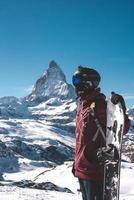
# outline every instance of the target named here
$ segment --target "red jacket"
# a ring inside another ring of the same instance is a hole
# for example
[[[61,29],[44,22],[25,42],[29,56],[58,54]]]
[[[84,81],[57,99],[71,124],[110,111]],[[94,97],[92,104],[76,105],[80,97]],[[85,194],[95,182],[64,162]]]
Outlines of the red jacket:
[[[100,123],[104,133],[106,133],[106,125],[107,113],[106,115],[107,103],[105,97],[101,92],[100,94],[100,89],[96,89],[88,98],[84,100],[80,100],[80,104],[77,112],[76,121],[76,141],[74,169],[75,169],[75,176],[84,179],[99,180],[103,180],[103,171],[104,171],[102,166],[100,166],[96,160],[96,150],[100,147],[105,146],[105,142],[101,134],[100,133],[95,141],[95,142],[92,140],[95,134],[96,134],[97,128],[93,118],[89,113],[89,109],[88,109],[93,102],[95,102],[95,113]],[[126,118],[124,131],[125,133],[128,131],[130,123],[128,118],[126,114],[125,118]]]

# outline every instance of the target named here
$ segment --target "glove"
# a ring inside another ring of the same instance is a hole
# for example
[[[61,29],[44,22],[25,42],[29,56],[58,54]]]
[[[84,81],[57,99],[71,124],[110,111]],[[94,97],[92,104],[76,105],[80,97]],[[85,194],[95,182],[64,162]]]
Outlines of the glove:
[[[104,165],[107,161],[113,161],[118,159],[118,153],[115,147],[111,144],[108,145],[108,146],[100,148],[97,150],[97,159],[100,165]]]
[[[114,104],[118,104],[120,102],[122,106],[124,113],[126,112],[126,107],[124,99],[122,96],[113,92],[111,92],[111,96],[112,94],[111,98],[111,102]]]

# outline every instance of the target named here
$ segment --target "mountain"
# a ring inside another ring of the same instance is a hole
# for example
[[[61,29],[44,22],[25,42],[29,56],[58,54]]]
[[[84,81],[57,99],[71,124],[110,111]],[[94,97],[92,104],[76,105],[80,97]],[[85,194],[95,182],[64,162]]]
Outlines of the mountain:
[[[74,117],[70,110],[73,103],[73,107],[75,103],[75,98],[76,98],[74,89],[72,85],[67,83],[65,75],[61,69],[57,64],[55,61],[51,61],[49,64],[48,68],[36,82],[31,93],[27,96],[23,98],[20,99],[12,96],[4,97],[0,98],[0,113],[1,117],[10,118],[8,117],[15,118],[32,118],[36,119],[43,118],[47,118],[47,121],[49,121],[50,115],[48,116],[50,112],[50,110],[54,112],[52,112],[51,120],[53,115],[53,121],[60,120],[56,119],[54,119],[55,111],[56,113],[58,112],[54,110],[58,107],[56,106],[61,106],[62,108],[61,112],[57,115],[62,115],[62,122],[64,117],[68,118],[71,117],[70,121],[74,121],[73,117]],[[74,113],[74,108],[73,111]]]
[[[50,161],[55,164],[60,163],[64,161],[69,159],[73,159],[74,149],[71,143],[74,139],[74,135],[76,104],[74,88],[71,85],[67,83],[65,75],[55,61],[51,61],[48,68],[36,82],[32,91],[29,95],[21,99],[11,96],[4,97],[0,98],[0,115],[1,113],[0,122],[0,138],[4,138],[4,142],[0,144],[4,146],[5,144],[5,138],[7,139],[6,144],[9,148],[16,156],[16,153],[21,156],[34,160],[41,160],[45,159],[45,162]],[[34,134],[39,136],[34,140],[34,144],[28,141],[32,133],[32,137],[30,140],[34,138]],[[38,145],[39,142],[41,146]],[[16,161],[17,159],[15,155]]]
[[[27,106],[32,118],[38,120],[45,120],[45,123],[58,128],[68,131],[68,134],[73,133],[74,133],[74,124],[76,105],[76,98],[74,89],[72,85],[67,83],[66,78],[63,72],[59,66],[57,65],[55,61],[51,61],[48,67],[48,68],[36,82],[31,93],[28,96],[23,99],[23,102],[28,105]]]
[[[24,102],[20,101],[22,100],[13,96],[8,96],[0,98],[0,118],[7,118],[11,117],[16,118],[22,118],[29,117],[30,115],[30,113],[29,113],[27,105]]]
[[[73,160],[74,154],[74,133],[76,104],[74,88],[69,84],[67,83],[65,75],[55,61],[51,61],[48,68],[36,82],[32,91],[29,95],[21,99],[11,96],[4,97],[0,98],[0,112],[1,116],[0,121],[0,150],[1,155],[0,166],[0,180],[5,179],[4,174],[8,172],[11,173],[28,170],[28,171],[43,167],[49,168],[54,167],[67,161]]]
[[[32,91],[32,93],[27,96],[26,99],[29,102],[34,102],[38,103],[49,100],[49,99],[53,98],[53,101],[55,101],[55,103],[61,102],[72,99],[74,100],[75,98],[75,93],[73,88],[72,85],[68,84],[66,80],[66,78],[63,72],[60,68],[55,61],[51,61],[48,68],[36,82]]]

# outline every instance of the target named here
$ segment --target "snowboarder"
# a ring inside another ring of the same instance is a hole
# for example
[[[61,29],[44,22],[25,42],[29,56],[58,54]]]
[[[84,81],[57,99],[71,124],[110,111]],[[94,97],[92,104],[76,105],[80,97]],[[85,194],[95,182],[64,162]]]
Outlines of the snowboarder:
[[[74,74],[72,80],[77,96],[79,100],[79,105],[77,110],[76,119],[76,140],[75,155],[75,159],[73,167],[73,172],[75,177],[78,177],[79,182],[83,200],[103,200],[103,180],[104,166],[98,162],[104,159],[96,156],[101,154],[97,154],[97,150],[106,145],[105,136],[103,133],[106,134],[107,113],[106,112],[107,108],[107,104],[105,95],[101,93],[99,85],[101,78],[99,74],[95,69],[79,66],[77,70]],[[130,121],[126,113],[126,108],[124,100],[122,96],[116,93],[112,93],[112,103],[117,104],[119,101],[123,107],[125,120],[124,130],[124,134],[127,133],[130,125]],[[96,134],[98,129],[94,120],[89,111],[94,107],[95,113],[99,122],[99,125],[101,129],[102,134]]]

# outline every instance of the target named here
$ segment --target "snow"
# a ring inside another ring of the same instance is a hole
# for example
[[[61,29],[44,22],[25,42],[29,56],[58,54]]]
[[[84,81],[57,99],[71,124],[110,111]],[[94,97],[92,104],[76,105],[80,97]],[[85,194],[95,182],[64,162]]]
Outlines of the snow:
[[[33,114],[46,114],[52,117],[53,116],[54,118],[55,114],[57,117],[57,115],[61,116],[61,114],[75,111],[76,109],[76,103],[74,102],[68,102],[70,101],[65,102],[60,105],[56,106],[55,102],[56,102],[55,98],[51,98],[50,100],[43,102],[38,105],[33,107],[29,107],[29,109],[32,113]],[[54,103],[54,105],[50,105],[53,103]],[[67,105],[70,104],[71,104],[71,106]],[[63,116],[62,117],[63,119]]]
[[[134,187],[133,189],[134,183],[134,165],[133,163],[129,164],[125,163],[122,163],[121,176],[122,174],[121,179],[122,177],[121,186],[121,194],[123,195],[127,194],[132,195],[134,196]]]
[[[71,163],[66,163],[63,165],[59,166],[55,169],[48,171],[45,173],[39,176],[39,178],[35,181],[38,182],[42,182],[48,181],[52,182],[57,185],[62,187],[66,187],[70,189],[73,193],[72,194],[63,192],[51,191],[39,190],[35,189],[21,188],[12,186],[5,186],[0,187],[0,194],[2,198],[0,199],[4,200],[9,198],[9,196],[11,200],[14,199],[18,199],[22,200],[28,199],[26,200],[33,199],[31,200],[37,199],[41,200],[42,199],[46,199],[59,200],[59,199],[76,200],[74,199],[80,200],[81,198],[81,194],[76,190],[80,188],[79,187],[77,179],[72,176],[71,171]],[[133,188],[134,180],[134,164],[123,164],[121,179],[121,200],[132,200],[134,197],[134,192]],[[44,171],[43,167],[42,169],[33,171],[32,173],[27,172],[27,174],[25,173],[20,174],[16,173],[12,174],[7,174],[6,177],[7,179],[18,180],[25,178],[29,179],[35,177],[34,178],[43,171]]]
[[[66,193],[61,192],[45,191],[41,191],[41,192],[38,190],[30,189],[14,188],[16,187],[10,188],[4,187],[2,192],[1,190],[0,192],[1,200],[32,200],[64,200],[81,200],[80,195],[76,194],[77,195]]]

